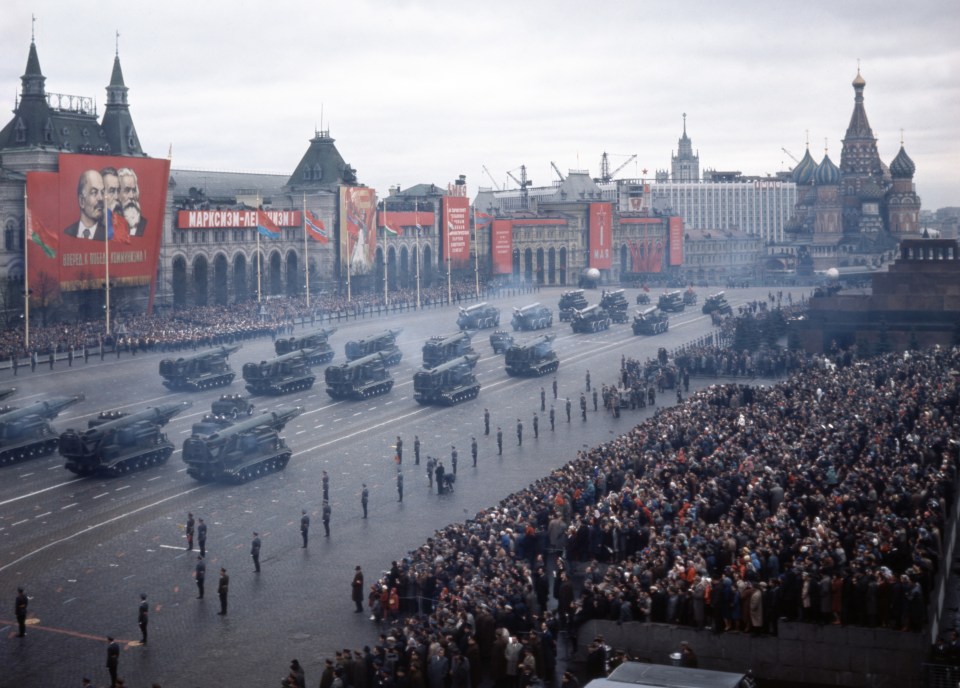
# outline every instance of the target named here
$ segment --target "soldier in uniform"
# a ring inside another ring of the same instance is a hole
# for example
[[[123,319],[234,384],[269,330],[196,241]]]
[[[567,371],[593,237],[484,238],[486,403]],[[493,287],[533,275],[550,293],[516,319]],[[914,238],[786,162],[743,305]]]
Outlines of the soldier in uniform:
[[[193,547],[193,543],[194,531],[195,523],[194,518],[192,513],[188,513],[188,518],[186,524],[187,550],[192,551]]]
[[[565,403],[566,419],[567,423],[571,423],[571,403],[569,397],[567,397]]]
[[[261,545],[261,541],[257,532],[254,532],[250,551],[255,567],[254,572],[259,573],[260,571],[260,561],[259,561]]]
[[[365,483],[363,485],[362,483],[361,501],[363,512],[363,518],[367,519],[368,509],[369,491]]]
[[[426,464],[429,487],[432,491],[434,479],[434,474],[436,466],[436,460],[432,457],[428,456]]]
[[[522,422],[519,418],[517,420],[516,433],[518,441],[518,446],[522,446],[523,427]]]
[[[585,376],[585,387],[587,392],[591,391],[591,379],[590,372],[591,371],[587,370]]]
[[[142,637],[141,643],[144,645],[147,644],[148,636],[147,632],[148,626],[148,618],[149,606],[146,600],[147,596],[145,593],[141,593],[138,614],[138,624],[141,631]]]
[[[541,411],[546,411],[545,401],[546,403],[546,395],[545,390],[543,386],[541,386],[540,393]]]
[[[111,680],[110,688],[114,688],[117,684],[117,674],[120,652],[120,646],[112,636],[107,636],[108,644],[106,666],[110,674]]]
[[[324,500],[322,510],[322,521],[324,526],[325,532],[325,537],[329,537],[330,534],[330,530],[329,526],[331,513],[331,508],[328,500]]]
[[[551,405],[549,412],[550,429],[553,431],[555,430],[555,410],[553,405]]]
[[[484,410],[484,435],[487,436],[490,434],[490,415],[489,411],[486,407]]]
[[[309,515],[305,509],[302,512],[300,524],[300,529],[303,543],[301,548],[307,548],[308,544],[308,537],[310,521]]]
[[[558,386],[557,379],[555,376],[552,382],[552,388],[554,400],[558,398]]]
[[[229,577],[225,568],[221,568],[218,586],[218,593],[220,601],[221,611],[217,614],[222,615],[227,615],[229,583]]]
[[[352,599],[355,604],[355,612],[360,614],[363,610],[362,606],[364,591],[364,578],[361,567],[362,566],[358,565],[355,568],[355,574],[352,581]]]
[[[478,448],[478,444],[476,438],[472,436],[471,441],[471,447],[472,463],[473,467],[477,467]]]
[[[398,502],[403,502],[403,489],[404,477],[402,471],[398,468],[396,480],[397,485],[398,497]]]
[[[324,501],[329,501],[329,477],[326,470],[322,470],[322,492]]]
[[[451,464],[453,475],[457,475],[458,453],[455,446],[452,446],[451,453]]]
[[[403,444],[401,437],[398,435],[396,439],[396,455],[398,464],[402,464],[402,460]]]
[[[539,433],[539,423],[538,414],[534,411],[533,418],[533,430],[535,439],[538,439]]]
[[[205,549],[207,534],[207,526],[205,523],[203,518],[200,518],[197,528],[197,537],[201,556],[205,557]]]
[[[442,463],[442,461],[438,461],[437,465],[435,469],[435,474],[437,486],[437,491],[438,495],[443,494],[444,490],[444,486],[443,482],[445,473],[445,469]]]
[[[414,447],[415,465],[420,465],[420,452],[421,444],[418,435],[415,435],[414,443]]]
[[[497,435],[496,435],[498,450],[498,455],[502,455],[503,443],[503,437],[501,428],[498,425],[497,430]]]
[[[204,595],[205,571],[205,564],[203,556],[198,556],[195,568],[195,578],[198,590],[198,594],[197,599],[203,599]]]
[[[592,394],[594,412],[598,412],[598,393],[596,389],[597,388],[594,388]]]
[[[583,421],[586,421],[587,404],[586,399],[583,393],[581,393],[580,398],[580,406],[582,418]]]
[[[15,603],[15,614],[19,627],[18,637],[26,637],[25,626],[28,604],[28,599],[22,587],[18,587],[18,592]]]

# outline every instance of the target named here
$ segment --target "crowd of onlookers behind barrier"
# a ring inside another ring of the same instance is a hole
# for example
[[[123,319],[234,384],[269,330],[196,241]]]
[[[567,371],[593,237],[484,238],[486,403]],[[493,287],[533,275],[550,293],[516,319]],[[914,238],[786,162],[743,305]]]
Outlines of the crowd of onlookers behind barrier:
[[[441,646],[460,655],[470,652],[490,667],[499,685],[524,685],[551,677],[557,635],[566,629],[575,647],[577,626],[590,619],[671,623],[715,631],[776,635],[780,619],[919,631],[925,623],[928,603],[943,554],[943,537],[960,463],[960,348],[864,358],[847,356],[805,358],[797,374],[772,386],[714,385],[693,394],[683,404],[664,409],[615,440],[579,453],[574,460],[465,522],[447,526],[393,567],[371,590],[369,601],[376,619],[399,623],[372,652],[406,666],[419,649],[418,672],[429,673],[430,658]]]

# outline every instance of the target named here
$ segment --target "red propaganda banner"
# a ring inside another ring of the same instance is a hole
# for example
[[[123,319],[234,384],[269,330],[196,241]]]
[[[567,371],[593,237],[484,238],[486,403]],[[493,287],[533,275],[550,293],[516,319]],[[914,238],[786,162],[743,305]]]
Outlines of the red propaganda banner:
[[[683,221],[682,217],[678,216],[671,216],[669,219],[669,266],[680,266],[683,262],[683,242],[684,238]]]
[[[443,219],[441,230],[443,234],[443,261],[449,261],[455,267],[464,265],[469,262],[470,254],[470,233],[469,200],[462,196],[446,196],[442,199]]]
[[[232,228],[247,228],[254,229],[258,226],[257,221],[257,210],[182,210],[177,212],[177,228],[182,229]],[[265,215],[278,227],[301,227],[303,223],[300,210],[264,210]]]
[[[55,173],[30,172],[27,176],[27,230],[30,287],[37,299],[38,289],[47,292],[45,298],[49,298],[51,289],[65,291],[100,288],[105,278],[108,261],[111,283],[127,286],[150,285],[152,295],[155,283],[169,176],[169,160],[61,154],[59,158],[59,171]]]
[[[343,274],[361,275],[373,270],[376,250],[376,192],[373,188],[359,187],[340,187],[340,218],[338,230],[339,234],[340,262]]]
[[[491,242],[492,274],[513,274],[513,253],[512,236],[513,232],[512,221],[508,220],[492,220],[491,225]]]
[[[591,203],[589,218],[589,268],[610,269],[612,265],[612,203]]]

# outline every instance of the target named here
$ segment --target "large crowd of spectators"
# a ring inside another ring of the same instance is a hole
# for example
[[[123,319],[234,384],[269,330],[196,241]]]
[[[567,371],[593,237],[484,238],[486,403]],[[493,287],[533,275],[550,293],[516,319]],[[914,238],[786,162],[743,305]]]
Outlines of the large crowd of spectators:
[[[578,625],[590,619],[670,623],[723,632],[776,633],[779,619],[920,631],[942,558],[945,523],[953,501],[960,453],[960,348],[865,359],[809,357],[800,373],[773,386],[714,385],[691,395],[685,403],[665,409],[616,439],[596,447],[464,523],[448,525],[398,563],[370,590],[373,615],[391,627],[372,651],[371,675],[404,673],[403,683],[438,688],[430,672],[439,649],[466,657],[475,680],[477,657],[500,686],[552,681],[557,633],[567,629],[574,644]]]

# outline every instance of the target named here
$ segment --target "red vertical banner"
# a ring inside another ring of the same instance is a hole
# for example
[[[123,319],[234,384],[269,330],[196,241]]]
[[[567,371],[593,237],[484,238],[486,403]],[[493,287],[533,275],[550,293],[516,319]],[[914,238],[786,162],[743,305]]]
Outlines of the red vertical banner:
[[[513,274],[513,253],[512,236],[513,232],[512,221],[508,220],[492,220],[491,225],[491,246],[492,268],[493,274]]]
[[[612,265],[612,203],[591,203],[589,214],[589,268],[610,269]]]
[[[340,209],[339,236],[341,269],[343,274],[362,275],[370,272],[374,265],[376,249],[376,190],[365,187],[340,187]]]
[[[469,199],[461,196],[445,196],[442,200],[442,223],[441,230],[443,234],[443,254],[442,258],[443,262],[450,261],[452,267],[461,267],[469,263],[470,253]]]
[[[670,266],[678,266],[683,264],[683,242],[684,238],[683,223],[682,217],[678,216],[671,216],[669,219],[669,262]]]

